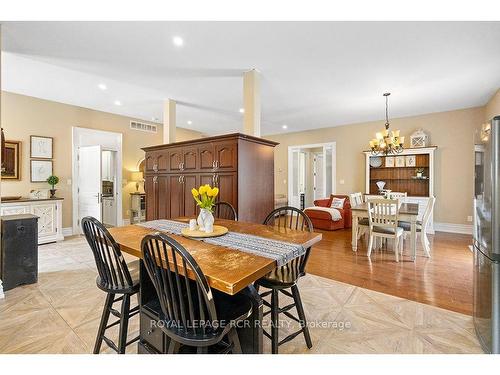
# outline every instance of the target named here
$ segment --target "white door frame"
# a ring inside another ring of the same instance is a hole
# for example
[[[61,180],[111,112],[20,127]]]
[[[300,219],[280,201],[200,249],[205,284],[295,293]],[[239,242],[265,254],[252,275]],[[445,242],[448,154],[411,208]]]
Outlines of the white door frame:
[[[122,134],[120,133],[92,129],[79,127],[72,127],[72,202],[73,206],[72,215],[72,230],[73,234],[79,234],[81,231],[78,221],[78,180],[79,174],[77,157],[79,147],[84,146],[101,145],[103,150],[107,150],[116,151],[116,163],[115,167],[116,171],[115,186],[116,210],[117,226],[123,226],[122,197]]]
[[[336,194],[336,141],[323,143],[313,144],[298,145],[288,146],[288,179],[287,183],[288,187],[288,200],[290,205],[293,191],[292,180],[293,182],[293,172],[292,168],[293,162],[293,151],[304,148],[315,148],[322,147],[325,156],[324,161],[324,167],[326,170],[326,160],[325,149],[328,145],[332,147],[332,194]],[[324,190],[326,193],[326,178],[324,178]]]

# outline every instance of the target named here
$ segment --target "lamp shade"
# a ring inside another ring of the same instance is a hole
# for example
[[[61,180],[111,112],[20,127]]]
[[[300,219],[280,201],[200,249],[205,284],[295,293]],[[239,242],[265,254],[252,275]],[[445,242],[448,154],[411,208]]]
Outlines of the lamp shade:
[[[137,182],[139,182],[143,180],[143,173],[141,171],[131,172],[131,177],[132,181]]]

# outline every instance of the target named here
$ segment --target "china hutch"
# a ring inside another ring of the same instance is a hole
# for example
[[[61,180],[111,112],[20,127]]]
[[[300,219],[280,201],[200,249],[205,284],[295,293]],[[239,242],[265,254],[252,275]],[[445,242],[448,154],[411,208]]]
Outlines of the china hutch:
[[[434,161],[436,146],[431,147],[411,148],[404,149],[400,154],[382,155],[373,155],[371,151],[365,151],[365,191],[366,195],[379,195],[382,189],[397,192],[406,192],[408,196],[405,202],[419,204],[419,219],[420,221],[426,208],[429,197],[434,195]],[[428,230],[429,234],[434,232],[433,223],[433,216],[431,216]]]

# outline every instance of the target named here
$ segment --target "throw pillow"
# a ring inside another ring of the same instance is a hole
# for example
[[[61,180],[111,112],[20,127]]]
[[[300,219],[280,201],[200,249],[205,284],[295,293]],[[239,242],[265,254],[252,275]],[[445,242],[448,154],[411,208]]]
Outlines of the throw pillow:
[[[345,200],[345,198],[336,198],[334,197],[331,204],[331,208],[342,209],[343,209]]]

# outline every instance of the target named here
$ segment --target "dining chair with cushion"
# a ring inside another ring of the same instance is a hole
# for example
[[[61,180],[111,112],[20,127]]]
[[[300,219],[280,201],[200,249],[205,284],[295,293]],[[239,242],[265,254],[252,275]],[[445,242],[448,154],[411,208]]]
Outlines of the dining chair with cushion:
[[[300,277],[305,275],[305,269],[309,256],[311,248],[307,248],[305,253],[282,266],[278,267],[267,275],[256,281],[255,286],[258,291],[261,287],[270,289],[260,294],[266,307],[271,309],[264,312],[264,316],[271,314],[271,335],[264,330],[264,335],[271,340],[271,348],[273,354],[277,354],[279,346],[293,339],[300,334],[303,334],[308,348],[312,348],[312,343],[309,331],[306,323],[306,319],[298,287],[297,282]],[[311,221],[307,215],[302,211],[294,207],[286,206],[274,210],[264,219],[264,224],[274,226],[279,228],[313,232],[313,226]],[[278,336],[279,314],[283,314],[289,318],[299,323],[301,327],[299,330],[289,335],[280,341]],[[292,303],[280,308],[279,301],[279,292],[294,300]],[[290,311],[295,306],[298,316],[294,316]],[[271,295],[271,302],[266,301],[264,298]]]
[[[399,253],[402,248],[403,240],[402,242],[403,229],[398,226],[399,206],[398,200],[386,199],[372,199],[367,202],[368,207],[369,229],[369,242],[367,255],[370,257],[373,245],[374,239],[378,238],[383,239],[393,239],[396,262],[399,262]]]
[[[223,219],[237,221],[237,213],[235,209],[231,204],[227,202],[222,201],[220,202],[215,203],[214,208],[214,217],[219,219]]]
[[[421,221],[417,221],[416,226],[417,236],[420,235],[420,240],[424,251],[426,256],[430,258],[430,243],[427,236],[427,230],[428,226],[432,213],[435,203],[436,198],[434,196],[430,196],[428,200],[424,214]],[[405,235],[411,231],[411,223],[406,221],[399,221],[398,226],[404,230]]]
[[[358,218],[358,227],[356,237],[357,241],[358,240],[362,237],[361,236],[368,232],[369,227],[369,223],[367,218]],[[363,196],[361,192],[355,192],[357,193],[352,193],[350,194],[351,206],[354,206],[359,205],[363,203]]]
[[[98,274],[96,281],[97,287],[107,293],[106,299],[98,331],[93,353],[99,354],[103,340],[111,348],[119,354],[124,354],[126,347],[138,340],[139,336],[127,342],[128,320],[139,312],[139,306],[130,309],[131,297],[139,292],[139,260],[128,264],[124,261],[120,248],[103,224],[93,217],[86,217],[82,219],[83,232],[93,253],[97,268]],[[119,324],[119,333],[118,344],[115,344],[112,340],[105,336],[105,330]],[[113,309],[113,303],[121,301],[121,307],[120,311]],[[108,325],[110,314],[119,319]]]
[[[198,264],[188,251],[174,239],[162,233],[156,233],[145,236],[142,240],[141,245],[144,265],[158,296],[161,312],[159,325],[169,339],[168,353],[178,353],[182,347],[193,347],[197,349],[197,353],[204,353],[213,352],[238,354],[242,352],[236,326],[241,321],[249,317],[252,312],[252,304],[249,297],[241,293],[232,296],[211,289],[205,276]]]

